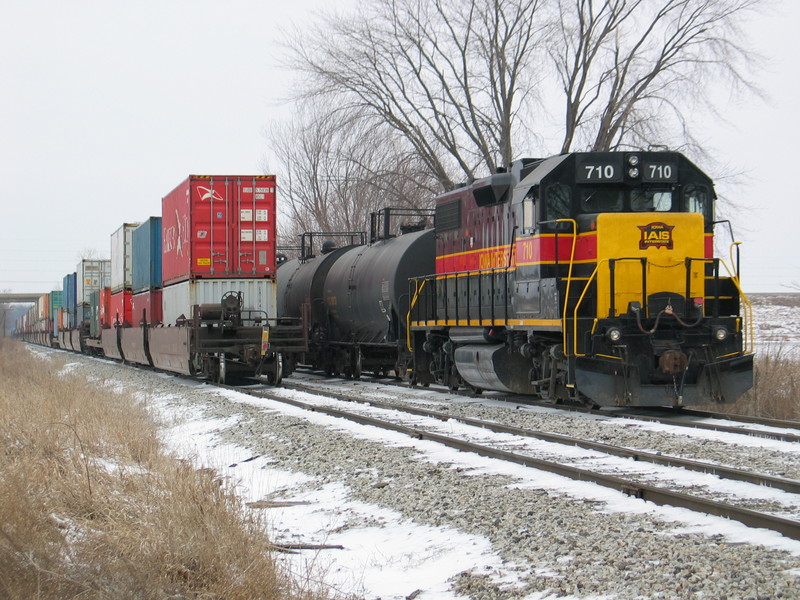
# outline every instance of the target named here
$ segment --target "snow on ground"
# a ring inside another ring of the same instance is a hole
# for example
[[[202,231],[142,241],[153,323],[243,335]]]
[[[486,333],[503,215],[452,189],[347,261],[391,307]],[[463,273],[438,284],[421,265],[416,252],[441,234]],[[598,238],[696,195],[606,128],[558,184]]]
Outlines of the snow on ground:
[[[220,442],[218,432],[232,425],[232,420],[209,420],[188,411],[164,434],[165,438],[180,455],[193,456],[199,465],[216,468],[227,480],[236,482],[236,490],[247,503],[258,503],[282,490],[298,490],[291,493],[292,506],[269,509],[266,515],[274,540],[284,543],[301,542],[342,546],[344,549],[288,555],[291,570],[302,574],[312,565],[336,590],[368,598],[403,599],[418,589],[424,591],[424,599],[455,599],[448,580],[466,570],[479,572],[509,587],[519,586],[522,572],[516,565],[504,564],[487,539],[458,532],[453,528],[418,525],[388,509],[353,501],[344,485],[316,486],[311,478],[272,468],[269,457],[254,457],[248,449]],[[656,506],[605,488],[445,448],[428,441],[413,440],[401,434],[363,426],[232,391],[222,393],[231,401],[257,407],[267,414],[275,412],[292,415],[366,439],[377,441],[384,445],[414,447],[420,459],[476,474],[499,474],[513,477],[515,488],[545,489],[602,504],[601,511],[653,515],[675,523],[675,532],[725,536],[730,543],[758,544],[800,555],[800,543],[769,531],[755,530],[732,521],[677,508]],[[174,403],[161,401],[160,406],[174,416]],[[698,484],[708,476],[694,474]],[[775,490],[776,500],[786,494]],[[535,595],[528,600],[547,597]]]

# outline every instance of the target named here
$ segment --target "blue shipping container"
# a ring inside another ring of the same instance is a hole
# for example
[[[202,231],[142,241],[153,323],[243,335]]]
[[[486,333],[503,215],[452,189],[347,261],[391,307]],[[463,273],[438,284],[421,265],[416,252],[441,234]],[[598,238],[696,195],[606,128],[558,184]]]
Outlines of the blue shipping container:
[[[72,273],[65,276],[63,280],[63,306],[69,311],[73,313],[77,303],[76,298],[77,287],[76,283],[77,277],[77,273]]]
[[[151,217],[132,231],[132,285],[135,293],[143,292],[162,287],[162,217]]]

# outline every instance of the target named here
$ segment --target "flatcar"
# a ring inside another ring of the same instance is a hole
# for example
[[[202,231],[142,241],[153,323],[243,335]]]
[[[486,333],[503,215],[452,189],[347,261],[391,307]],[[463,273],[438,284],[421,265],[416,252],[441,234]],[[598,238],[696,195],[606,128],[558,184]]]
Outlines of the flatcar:
[[[17,323],[17,335],[26,341],[223,382],[231,375],[263,376],[277,385],[282,377],[281,351],[268,340],[276,319],[275,176],[190,176],[161,200],[163,217],[152,217],[144,223],[126,223],[111,236],[111,260],[80,260],[75,272],[64,277],[64,290],[43,295]],[[135,243],[139,232],[144,244]]]

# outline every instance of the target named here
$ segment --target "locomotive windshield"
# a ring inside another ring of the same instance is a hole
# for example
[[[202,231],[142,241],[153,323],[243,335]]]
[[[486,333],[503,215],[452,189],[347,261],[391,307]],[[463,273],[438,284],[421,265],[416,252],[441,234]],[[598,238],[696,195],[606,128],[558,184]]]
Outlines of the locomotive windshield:
[[[672,191],[669,189],[646,189],[636,188],[631,190],[630,198],[631,210],[635,212],[667,212],[672,210]]]

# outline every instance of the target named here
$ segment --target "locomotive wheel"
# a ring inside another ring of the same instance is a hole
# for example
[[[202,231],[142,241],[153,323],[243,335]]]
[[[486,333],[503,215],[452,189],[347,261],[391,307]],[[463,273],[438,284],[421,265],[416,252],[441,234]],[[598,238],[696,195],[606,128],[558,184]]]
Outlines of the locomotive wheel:
[[[452,366],[449,371],[447,379],[447,387],[452,391],[456,391],[460,388],[461,379],[455,366]]]
[[[360,379],[362,372],[362,357],[360,349],[356,348],[351,356],[351,364],[350,368],[351,374],[353,379]]]

